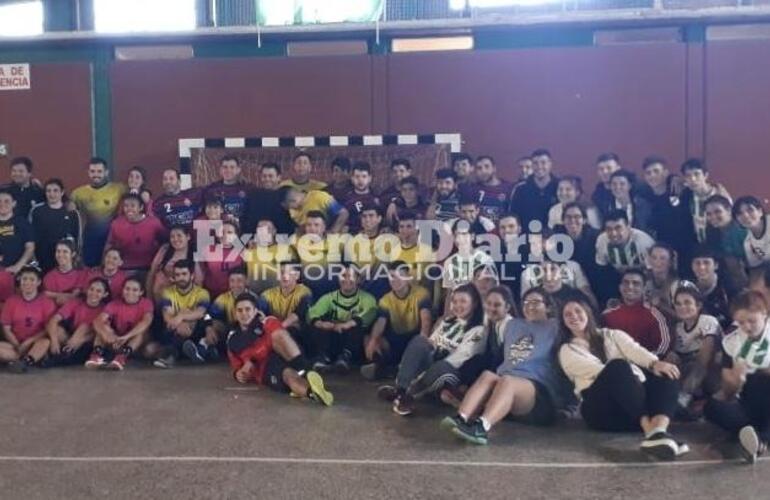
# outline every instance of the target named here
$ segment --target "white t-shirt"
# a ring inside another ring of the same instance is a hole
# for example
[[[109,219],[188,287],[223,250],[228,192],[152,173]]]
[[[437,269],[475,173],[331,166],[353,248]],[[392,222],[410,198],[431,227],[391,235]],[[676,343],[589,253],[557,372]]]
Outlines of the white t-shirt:
[[[750,340],[747,334],[739,328],[724,338],[722,344],[725,352],[733,361],[740,360],[746,364],[748,369],[748,373],[753,373],[758,370],[770,368],[770,321],[767,321],[761,336],[755,340]]]
[[[630,228],[630,236],[625,245],[611,245],[605,232],[599,235],[596,244],[596,263],[603,266],[610,265],[621,272],[629,268],[639,267],[646,268],[646,260],[650,249],[655,243],[651,236],[644,232],[634,228]]]
[[[747,263],[749,267],[754,268],[759,266],[766,262],[770,261],[770,215],[765,215],[765,227],[764,232],[760,238],[755,238],[749,230],[744,241],[744,245]]]
[[[701,348],[706,337],[714,335],[717,339],[721,338],[722,332],[721,326],[716,318],[709,315],[701,314],[693,328],[688,331],[683,321],[678,321],[675,328],[675,342],[674,349],[677,354],[684,355],[689,355],[696,354]]]

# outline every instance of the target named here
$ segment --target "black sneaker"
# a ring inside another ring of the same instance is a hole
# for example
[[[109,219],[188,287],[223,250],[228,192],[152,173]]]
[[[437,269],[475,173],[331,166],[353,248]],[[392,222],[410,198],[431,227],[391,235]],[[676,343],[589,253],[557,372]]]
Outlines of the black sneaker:
[[[220,360],[220,353],[218,348],[214,345],[206,346],[204,357],[207,361],[212,362],[216,362]]]
[[[455,435],[464,440],[471,443],[481,445],[488,445],[488,434],[479,418],[474,420],[469,422],[458,421],[456,426],[450,430],[455,434]]]
[[[14,361],[8,364],[8,371],[12,373],[18,374],[22,374],[27,373],[30,367],[29,363],[25,360],[20,360]]]
[[[673,460],[677,455],[679,450],[679,446],[673,437],[668,432],[657,432],[647,437],[641,442],[641,450],[658,459],[663,460]]]
[[[335,373],[342,375],[346,375],[350,372],[351,368],[351,360],[352,356],[348,351],[344,351],[337,359],[334,364],[334,369]]]
[[[206,360],[203,355],[200,351],[198,344],[189,339],[184,341],[182,345],[182,351],[186,357],[194,363],[199,364],[205,363]]]
[[[378,388],[377,394],[378,398],[388,402],[392,402],[399,396],[399,392],[396,386],[388,385],[383,385]]]
[[[408,394],[402,394],[394,400],[392,410],[393,408],[393,412],[400,416],[409,416],[414,412],[415,408],[415,401],[413,397]]]
[[[321,356],[313,363],[312,370],[321,373],[327,373],[331,370],[332,366],[332,362],[329,358],[325,356]]]

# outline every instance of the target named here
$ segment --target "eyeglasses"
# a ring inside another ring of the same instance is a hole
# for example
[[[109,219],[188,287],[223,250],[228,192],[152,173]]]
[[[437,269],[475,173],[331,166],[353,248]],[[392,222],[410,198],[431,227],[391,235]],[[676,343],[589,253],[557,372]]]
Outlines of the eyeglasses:
[[[525,307],[527,306],[531,306],[533,307],[541,304],[545,304],[545,301],[540,299],[529,299],[522,302]]]

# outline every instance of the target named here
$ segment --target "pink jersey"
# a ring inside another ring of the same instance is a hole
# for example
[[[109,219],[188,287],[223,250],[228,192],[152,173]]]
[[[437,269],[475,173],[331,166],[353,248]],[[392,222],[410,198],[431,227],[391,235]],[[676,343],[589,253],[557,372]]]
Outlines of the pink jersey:
[[[123,216],[112,221],[106,246],[117,248],[121,253],[124,262],[123,269],[130,270],[140,270],[149,268],[156,253],[162,244],[167,238],[167,231],[160,220],[153,216],[148,216],[137,222],[131,222]]]
[[[128,276],[126,272],[119,270],[116,273],[109,277],[104,275],[101,268],[96,267],[88,270],[84,280],[83,290],[87,288],[90,281],[95,278],[103,278],[108,282],[110,289],[110,294],[112,298],[117,298],[122,296],[122,292],[123,286]]]
[[[109,321],[118,336],[122,336],[126,334],[138,324],[147,313],[152,314],[154,308],[152,303],[149,299],[143,298],[135,304],[128,304],[122,300],[114,300],[105,306],[103,312],[108,315]]]
[[[87,285],[84,281],[87,274],[87,270],[73,269],[67,272],[63,272],[55,268],[48,272],[43,279],[43,289],[50,292],[59,293],[69,293],[77,289],[83,290]]]
[[[222,259],[212,260],[205,260],[201,263],[203,268],[204,276],[204,288],[207,289],[212,297],[216,297],[228,290],[229,270],[243,266],[243,260],[241,255],[233,256],[234,248],[223,248]]]
[[[10,328],[18,342],[23,342],[27,339],[43,331],[47,323],[56,310],[56,306],[53,300],[39,293],[34,299],[28,301],[19,295],[14,295],[7,300],[3,306],[0,321],[4,327]]]
[[[101,313],[104,307],[101,303],[95,307],[91,307],[83,300],[70,300],[55,313],[63,320],[70,323],[73,330],[85,324],[90,325],[97,316]]]

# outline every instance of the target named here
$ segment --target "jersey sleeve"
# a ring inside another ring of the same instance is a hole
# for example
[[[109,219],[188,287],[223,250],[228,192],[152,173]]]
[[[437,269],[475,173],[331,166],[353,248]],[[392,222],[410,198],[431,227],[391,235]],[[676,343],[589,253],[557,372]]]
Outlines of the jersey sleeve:
[[[307,323],[311,324],[315,321],[328,317],[330,311],[331,303],[331,298],[329,293],[325,295],[321,296],[319,300],[309,308],[307,316]]]
[[[365,328],[370,327],[376,318],[378,309],[376,300],[369,294],[364,292],[362,295],[362,309],[360,318],[355,318],[359,324]]]
[[[224,299],[223,300],[223,295],[218,296],[209,307],[209,314],[211,318],[220,321],[227,323],[227,318],[226,311],[222,303]]]
[[[282,322],[274,316],[269,316],[265,319],[264,324],[265,334],[271,334],[274,332],[283,328]]]
[[[27,243],[34,242],[34,231],[32,225],[25,219],[19,217],[18,227],[20,238],[25,244]]]
[[[68,301],[56,311],[56,314],[62,318],[62,320],[67,321],[71,320],[73,318],[78,302],[72,300]]]
[[[432,301],[430,296],[427,290],[423,288],[420,288],[418,293],[419,293],[417,304],[418,311],[425,310],[432,311]]]
[[[171,295],[173,291],[171,287],[164,290],[158,303],[161,309],[172,306],[172,299]]]
[[[301,298],[294,313],[297,315],[300,321],[304,321],[307,316],[309,308],[312,302],[312,293],[308,292]]]
[[[148,314],[152,314],[154,311],[154,306],[151,300],[147,299],[141,299],[141,307],[143,315]]]

